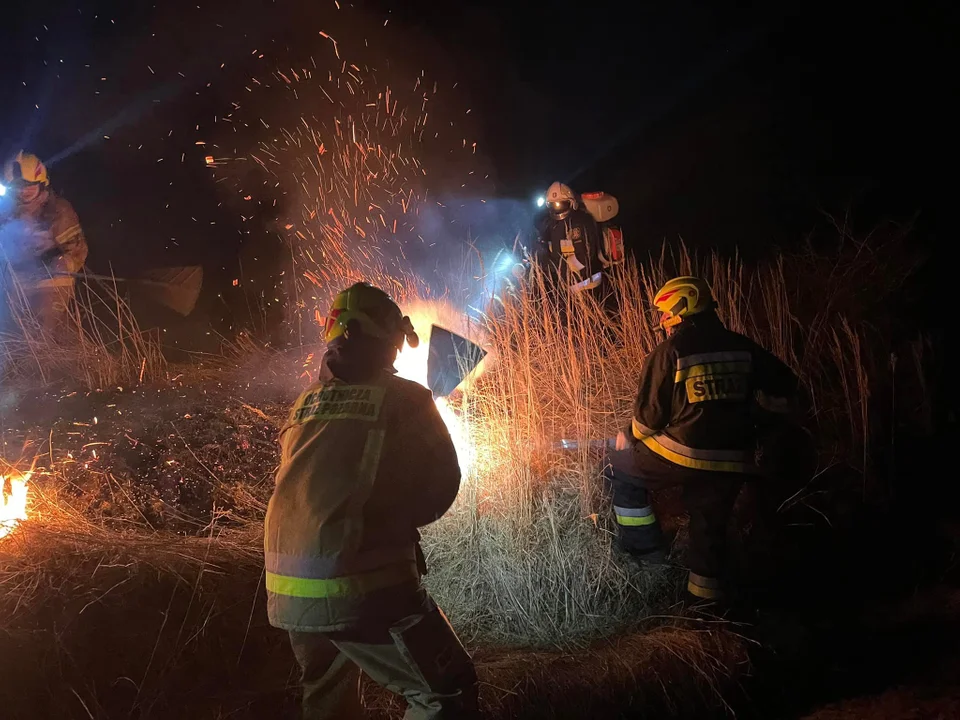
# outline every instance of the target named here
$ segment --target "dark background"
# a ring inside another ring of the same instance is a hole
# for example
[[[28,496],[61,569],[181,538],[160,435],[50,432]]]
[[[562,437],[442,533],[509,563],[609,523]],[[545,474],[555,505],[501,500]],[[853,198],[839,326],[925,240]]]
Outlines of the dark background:
[[[432,158],[437,193],[485,195],[511,227],[523,224],[536,196],[554,179],[580,190],[603,189],[619,197],[622,223],[632,249],[641,252],[682,236],[692,246],[762,254],[774,246],[794,246],[825,222],[825,215],[850,212],[861,231],[882,221],[913,222],[915,243],[934,253],[944,239],[947,193],[954,185],[952,39],[957,27],[945,4],[912,3],[899,9],[782,4],[773,9],[721,8],[719,3],[661,3],[624,9],[624,3],[552,4],[449,2],[356,3],[242,2],[49,1],[5,9],[0,146],[8,153],[24,146],[49,160],[54,186],[75,204],[90,241],[90,267],[128,275],[157,264],[203,263],[207,273],[206,294],[189,333],[202,335],[210,325],[221,332],[244,322],[245,304],[231,284],[243,253],[254,258],[285,211],[284,198],[259,196],[260,210],[244,221],[201,161],[208,148],[194,144],[222,132],[221,118],[249,81],[289,57],[307,56],[326,42],[316,31],[326,30],[344,45],[364,43],[365,61],[411,79],[422,69],[445,87],[441,106],[458,120],[458,133],[478,141],[477,172],[486,182],[461,189],[459,167],[445,175],[441,157]],[[462,243],[463,233],[449,232],[441,243]],[[489,235],[490,216],[476,221]]]

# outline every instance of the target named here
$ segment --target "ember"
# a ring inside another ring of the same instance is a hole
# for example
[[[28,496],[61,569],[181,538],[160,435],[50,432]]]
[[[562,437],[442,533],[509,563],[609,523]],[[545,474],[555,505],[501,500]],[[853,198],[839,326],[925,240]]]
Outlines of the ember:
[[[0,475],[0,539],[4,538],[12,532],[20,522],[27,519],[27,509],[28,485],[32,472],[23,473],[13,472],[8,475]]]

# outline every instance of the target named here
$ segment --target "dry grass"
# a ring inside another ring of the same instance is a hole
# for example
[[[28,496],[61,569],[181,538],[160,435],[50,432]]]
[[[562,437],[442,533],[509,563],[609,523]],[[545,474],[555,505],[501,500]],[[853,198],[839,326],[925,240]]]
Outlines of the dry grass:
[[[33,718],[250,718],[291,716],[296,700],[293,660],[285,635],[266,625],[258,525],[227,533],[212,527],[205,537],[175,538],[166,533],[122,532],[107,529],[63,508],[54,498],[40,495],[34,507],[39,520],[25,526],[0,547],[0,702],[9,720]],[[701,716],[706,708],[723,710],[730,692],[749,667],[744,640],[707,619],[653,618],[647,633],[625,635],[574,653],[482,650],[476,651],[484,711],[494,718],[583,717],[596,713],[617,714],[629,708],[656,709],[666,715]],[[366,681],[362,692],[372,718],[400,718],[402,711],[394,696]]]
[[[0,546],[0,701],[7,719],[32,718],[223,717],[250,704],[256,697],[283,697],[291,668],[283,637],[266,627],[260,582],[262,562],[254,526],[249,535],[220,533],[202,538],[174,538],[168,534],[120,533],[47,508],[43,521],[24,527]]]
[[[94,281],[78,284],[76,299],[61,329],[52,333],[40,324],[32,311],[23,288],[11,277],[5,289],[6,310],[10,313],[7,332],[0,337],[0,366],[3,382],[17,385],[58,382],[89,390],[154,382],[162,379],[166,365],[162,352],[158,332],[142,332],[131,309],[115,285]]]
[[[805,254],[750,268],[737,258],[695,257],[682,244],[671,254],[666,247],[646,264],[624,266],[612,275],[612,289],[620,305],[615,323],[596,298],[561,291],[555,301],[542,273],[534,272],[522,292],[497,298],[482,333],[492,356],[461,402],[475,446],[474,467],[453,510],[425,532],[424,543],[433,570],[426,583],[460,629],[471,639],[542,646],[573,646],[633,624],[672,597],[676,575],[641,571],[612,548],[615,530],[602,480],[603,456],[595,445],[628,425],[642,358],[662,339],[648,300],[662,283],[676,274],[699,274],[711,284],[727,327],[756,339],[790,365],[800,376],[809,400],[804,425],[821,440],[818,468],[791,458],[794,487],[783,482],[784,509],[801,504],[819,518],[829,512],[815,503],[825,491],[812,483],[826,468],[842,466],[860,474],[865,492],[871,436],[871,393],[874,385],[889,382],[881,367],[869,366],[869,314],[849,318],[843,311],[863,312],[863,283],[872,283],[879,293],[889,293],[909,270],[907,265],[888,267],[891,248],[850,243],[846,238],[830,259],[808,248]],[[578,442],[576,451],[558,448],[561,438]]]
[[[601,478],[602,458],[587,442],[611,437],[627,422],[641,360],[659,340],[646,300],[660,282],[677,273],[700,273],[714,286],[726,324],[766,345],[800,373],[809,397],[808,426],[821,437],[823,465],[842,463],[865,472],[868,448],[875,444],[870,398],[885,381],[872,353],[871,317],[858,303],[877,277],[885,277],[889,257],[854,246],[852,269],[844,270],[843,254],[784,257],[757,268],[713,255],[701,260],[681,249],[623,269],[612,280],[621,308],[614,324],[595,300],[562,294],[559,305],[548,299],[542,276],[534,275],[524,295],[502,298],[482,330],[493,360],[460,401],[477,447],[474,467],[452,512],[425,531],[424,544],[431,571],[425,582],[469,642],[561,648],[562,652],[478,653],[484,703],[494,717],[576,717],[614,715],[626,707],[659,708],[665,714],[694,714],[699,707],[721,707],[730,682],[747,668],[742,641],[710,624],[673,626],[632,634],[671,600],[678,574],[644,572],[620,557],[613,546],[614,528]],[[283,634],[266,627],[261,581],[260,524],[245,517],[227,532],[214,520],[201,523],[203,537],[181,538],[131,522],[129,531],[104,526],[76,512],[49,487],[35,497],[34,518],[0,546],[0,701],[12,717],[256,717],[273,714],[290,699],[292,661]],[[248,367],[283,385],[302,370],[302,359],[284,358],[275,372],[259,347]],[[390,718],[398,715],[389,698],[367,687],[369,704]],[[126,377],[149,353],[135,344],[124,357]],[[209,467],[190,451],[197,475],[209,474]],[[557,448],[560,438],[581,442],[577,451]],[[85,370],[76,379],[87,384],[105,379]],[[792,502],[809,502],[809,493],[801,491]],[[262,513],[262,505],[250,503],[253,518]],[[47,702],[41,711],[23,702]],[[596,646],[598,636],[619,638]]]
[[[706,620],[657,618],[658,625],[571,653],[480,649],[474,656],[480,682],[480,703],[486,717],[502,719],[547,720],[604,717],[678,717],[689,718],[730,717],[733,712],[728,699],[737,693],[737,684],[749,674],[748,642],[728,625]],[[399,719],[403,713],[402,702],[366,680],[363,687],[364,699],[373,717]]]

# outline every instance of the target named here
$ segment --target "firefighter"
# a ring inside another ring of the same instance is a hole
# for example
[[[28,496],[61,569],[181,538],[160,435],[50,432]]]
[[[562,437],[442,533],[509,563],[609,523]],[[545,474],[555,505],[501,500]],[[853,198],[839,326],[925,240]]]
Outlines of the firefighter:
[[[621,547],[639,560],[662,561],[664,553],[660,528],[650,502],[649,492],[670,485],[681,484],[684,504],[689,515],[688,581],[687,591],[694,601],[723,601],[725,588],[724,570],[727,523],[743,481],[760,473],[755,461],[757,412],[792,413],[798,388],[798,379],[785,364],[751,340],[726,328],[716,313],[716,304],[706,283],[697,277],[683,276],[669,281],[654,295],[654,304],[661,315],[660,325],[668,337],[644,360],[630,428],[617,437],[617,452],[611,454],[607,475],[613,486],[613,500]]]
[[[408,720],[477,717],[477,680],[472,662],[443,613],[420,584],[425,570],[418,529],[435,521],[449,509],[459,491],[460,473],[455,448],[429,392],[419,384],[397,377],[393,365],[405,339],[414,348],[419,341],[410,321],[384,291],[359,282],[337,295],[324,328],[327,348],[318,379],[298,399],[281,434],[282,457],[265,522],[265,559],[269,622],[287,631],[302,672],[303,716],[311,720],[359,718],[358,676],[361,669],[382,686],[406,697]]]
[[[51,190],[48,170],[36,155],[21,151],[4,166],[4,187],[14,194],[12,211],[4,215],[5,236],[12,240],[4,243],[4,258],[24,297],[31,313],[42,329],[52,332],[61,331],[75,294],[76,275],[82,269],[88,253],[87,244],[77,216],[71,204]]]
[[[539,225],[539,262],[557,271],[561,280],[574,292],[593,291],[601,294],[604,281],[602,253],[603,238],[598,224],[569,187],[559,182],[554,182],[547,191],[545,202],[548,213]]]

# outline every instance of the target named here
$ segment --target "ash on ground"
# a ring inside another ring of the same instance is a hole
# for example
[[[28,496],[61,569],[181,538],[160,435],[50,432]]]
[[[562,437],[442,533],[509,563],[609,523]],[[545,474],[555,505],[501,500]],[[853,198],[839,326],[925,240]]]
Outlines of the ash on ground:
[[[273,477],[279,461],[277,433],[297,390],[255,387],[239,382],[200,380],[174,376],[173,381],[157,387],[117,388],[91,392],[52,390],[8,393],[0,408],[1,453],[6,462],[24,470],[34,463],[33,493],[55,500],[56,506],[118,529],[136,526],[187,534],[201,534],[215,522],[219,526],[261,517],[273,488]]]

